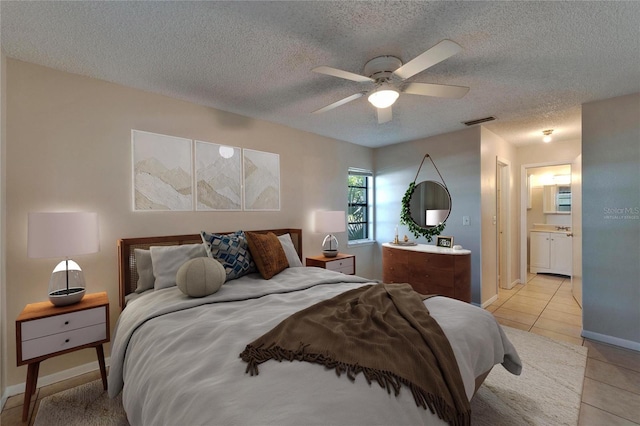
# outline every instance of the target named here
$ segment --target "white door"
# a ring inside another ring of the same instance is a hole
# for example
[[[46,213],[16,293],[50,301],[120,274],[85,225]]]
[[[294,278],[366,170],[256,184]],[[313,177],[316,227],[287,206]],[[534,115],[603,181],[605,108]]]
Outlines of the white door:
[[[510,203],[509,194],[510,188],[509,184],[510,180],[510,175],[509,162],[498,157],[496,161],[496,219],[497,223],[496,230],[497,233],[496,238],[496,254],[496,268],[497,274],[496,295],[498,291],[498,287],[508,289],[510,289],[514,283],[510,282],[511,270],[511,266],[510,247],[509,243],[510,239],[510,224],[509,215]]]
[[[582,194],[581,171],[581,154],[573,162],[571,167],[572,173],[571,180],[572,204],[571,208],[572,214],[572,225],[571,229],[572,239],[572,294],[578,304],[582,307],[582,212]]]

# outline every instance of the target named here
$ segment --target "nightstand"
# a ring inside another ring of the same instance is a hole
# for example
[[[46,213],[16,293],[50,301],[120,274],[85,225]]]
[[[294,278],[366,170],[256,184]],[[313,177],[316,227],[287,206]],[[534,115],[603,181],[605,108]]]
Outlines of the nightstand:
[[[339,272],[350,275],[355,275],[355,255],[340,253],[335,257],[326,257],[322,255],[309,257],[306,258],[306,266],[311,266],[323,268]]]
[[[106,292],[86,294],[82,300],[76,304],[60,307],[56,307],[48,301],[27,305],[16,320],[16,336],[17,366],[28,365],[22,420],[27,420],[31,396],[35,393],[40,362],[52,357],[86,348],[95,347],[97,354],[104,390],[107,390],[107,378],[102,344],[110,341],[109,320],[109,302]]]

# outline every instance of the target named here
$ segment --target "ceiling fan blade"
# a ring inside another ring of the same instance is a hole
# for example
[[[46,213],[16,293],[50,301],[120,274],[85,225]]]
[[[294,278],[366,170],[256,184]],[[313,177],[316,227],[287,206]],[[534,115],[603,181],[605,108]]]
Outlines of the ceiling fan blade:
[[[388,122],[392,120],[392,107],[390,106],[386,108],[377,108],[377,113],[378,123],[380,124]]]
[[[402,79],[406,79],[442,61],[454,55],[462,50],[462,47],[450,40],[445,39],[428,50],[405,64],[393,72],[392,75],[399,77]]]
[[[345,98],[312,112],[313,114],[326,112],[327,111],[345,104],[361,97],[365,94],[361,92],[362,93],[357,93]]]
[[[312,71],[318,73],[329,75],[340,78],[354,81],[359,82],[374,82],[374,80],[368,77],[346,71],[326,66],[321,66],[313,69]]]
[[[424,83],[409,83],[403,88],[403,93],[418,95],[439,97],[446,98],[452,98],[456,99],[461,98],[470,90],[469,87],[436,84]]]

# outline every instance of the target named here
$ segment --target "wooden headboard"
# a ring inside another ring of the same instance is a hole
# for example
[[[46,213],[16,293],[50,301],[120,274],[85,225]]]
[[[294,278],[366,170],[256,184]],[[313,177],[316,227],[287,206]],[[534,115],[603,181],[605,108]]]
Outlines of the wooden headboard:
[[[134,249],[148,249],[152,246],[162,246],[201,243],[202,241],[200,234],[192,234],[188,235],[164,236],[152,237],[124,238],[117,241],[118,257],[119,297],[119,304],[121,309],[124,309],[125,303],[125,296],[135,291],[137,284],[138,276]],[[279,236],[289,233],[300,259],[302,260],[302,230],[290,228],[288,229],[258,230],[250,232],[266,233],[271,232]],[[235,231],[218,233],[222,234],[228,234]]]

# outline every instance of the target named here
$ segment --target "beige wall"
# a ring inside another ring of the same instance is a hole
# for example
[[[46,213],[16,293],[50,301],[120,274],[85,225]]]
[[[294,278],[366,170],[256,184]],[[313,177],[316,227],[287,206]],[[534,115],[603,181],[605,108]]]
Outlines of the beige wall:
[[[509,228],[507,245],[511,255],[509,260],[510,272],[506,282],[511,283],[519,278],[518,231],[520,222],[518,212],[518,195],[515,177],[515,163],[516,159],[515,148],[506,141],[487,129],[482,127],[481,136],[481,202],[482,220],[481,224],[482,246],[482,304],[497,296],[497,237],[496,233],[497,228],[493,218],[497,216],[496,195],[496,167],[498,158],[509,165],[509,186],[508,191],[509,203],[508,216]]]
[[[6,204],[5,177],[6,117],[6,59],[3,51],[0,49],[0,407],[2,407],[4,402],[6,385],[6,361],[7,357],[6,348],[6,333],[5,329],[8,322],[6,315],[6,268],[5,245],[5,218]]]
[[[346,183],[348,167],[373,168],[373,150],[277,125],[101,81],[9,59],[7,65],[7,212],[6,254],[7,264],[7,318],[15,319],[26,303],[46,300],[47,283],[56,259],[29,259],[26,254],[27,214],[31,211],[59,211],[70,210],[97,211],[99,215],[101,251],[94,255],[80,256],[77,260],[85,272],[88,292],[107,291],[111,304],[112,330],[119,314],[117,279],[116,240],[121,237],[196,233],[202,230],[218,231],[288,227],[299,227],[304,230],[303,251],[305,256],[319,254],[323,235],[313,233],[312,212],[318,209],[346,209]],[[131,204],[131,129],[135,129],[271,152],[279,154],[281,169],[281,212],[133,212]],[[49,360],[41,366],[40,377],[96,360],[94,351],[84,350]],[[26,367],[15,368],[15,331],[7,324],[4,331],[8,343],[6,384],[10,386],[25,381]],[[348,248],[357,258],[357,274],[364,276],[372,276],[372,246]],[[345,233],[339,237],[341,247],[347,247]]]
[[[546,144],[536,144],[521,146],[516,149],[516,156],[518,167],[527,164],[536,164],[552,162],[561,162],[569,164],[581,153],[581,139],[574,139],[565,141],[556,141]],[[520,181],[518,173],[518,183]]]

